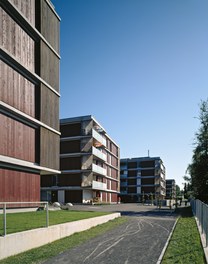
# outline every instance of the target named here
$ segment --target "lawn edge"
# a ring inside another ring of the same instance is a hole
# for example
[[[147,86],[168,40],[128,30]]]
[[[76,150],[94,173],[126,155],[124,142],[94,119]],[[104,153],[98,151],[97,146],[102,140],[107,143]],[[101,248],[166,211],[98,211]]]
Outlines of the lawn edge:
[[[181,217],[177,217],[177,218],[173,226],[168,238],[164,247],[162,251],[156,264],[160,264],[161,263],[167,248],[169,244],[169,242],[175,229],[177,223],[180,218]]]

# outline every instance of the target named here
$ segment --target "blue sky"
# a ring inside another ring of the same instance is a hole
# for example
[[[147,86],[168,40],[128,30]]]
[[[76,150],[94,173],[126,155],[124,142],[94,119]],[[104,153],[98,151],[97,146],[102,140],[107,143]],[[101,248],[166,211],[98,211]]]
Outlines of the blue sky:
[[[122,158],[147,156],[150,149],[150,156],[160,156],[166,168],[166,178],[176,178],[176,183],[181,187],[187,166],[191,161],[193,147],[194,135],[200,125],[196,118],[199,113],[199,101],[207,99],[208,79],[208,0],[202,0],[66,0],[52,0],[56,10],[61,18],[61,52],[60,83],[61,87],[60,118],[92,114],[103,126],[114,141],[120,146]]]

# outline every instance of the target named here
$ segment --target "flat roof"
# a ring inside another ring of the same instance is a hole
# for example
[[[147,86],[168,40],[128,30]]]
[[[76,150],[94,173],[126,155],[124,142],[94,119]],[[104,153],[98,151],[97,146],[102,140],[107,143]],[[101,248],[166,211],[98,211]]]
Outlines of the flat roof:
[[[123,161],[129,161],[127,162],[131,161],[129,162],[133,161],[136,161],[141,160],[139,161],[144,160],[161,160],[161,161],[163,160],[159,157],[150,157],[146,156],[148,157],[141,157],[127,158],[122,158],[120,159],[121,163]]]

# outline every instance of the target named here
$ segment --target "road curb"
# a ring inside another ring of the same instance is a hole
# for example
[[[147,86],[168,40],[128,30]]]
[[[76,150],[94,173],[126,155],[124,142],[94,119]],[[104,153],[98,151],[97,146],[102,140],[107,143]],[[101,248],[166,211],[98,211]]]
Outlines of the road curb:
[[[166,250],[168,246],[170,240],[174,231],[179,218],[180,217],[178,217],[175,222],[170,233],[165,245],[162,251],[156,264],[160,264],[161,263]]]

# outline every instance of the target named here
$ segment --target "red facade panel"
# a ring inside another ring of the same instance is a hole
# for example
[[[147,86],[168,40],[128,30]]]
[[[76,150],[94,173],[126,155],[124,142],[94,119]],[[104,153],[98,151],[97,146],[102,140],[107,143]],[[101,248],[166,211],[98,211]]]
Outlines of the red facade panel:
[[[1,123],[0,130],[0,155],[3,155],[28,161],[33,162],[35,162],[35,129],[25,125],[13,119],[2,114],[0,114],[0,125]]]
[[[111,152],[115,155],[117,156],[118,154],[118,147],[116,147],[112,142],[111,148]]]
[[[111,181],[111,190],[117,191],[117,182],[115,181]]]
[[[107,189],[110,189],[110,180],[107,179]]]
[[[118,200],[118,195],[114,193],[111,193],[111,202],[116,203]]]
[[[107,198],[106,192],[102,192],[102,202],[106,202],[106,198]]]
[[[36,201],[36,202],[40,200],[40,175],[32,173],[21,172],[12,170],[4,169],[0,168],[0,201],[3,202],[17,202],[22,201],[20,202]],[[25,205],[20,205],[23,206]]]
[[[118,167],[118,159],[113,156],[111,158],[111,165],[115,166],[113,167]]]
[[[115,179],[119,178],[118,177],[118,171],[112,168],[111,171],[111,177]]]

